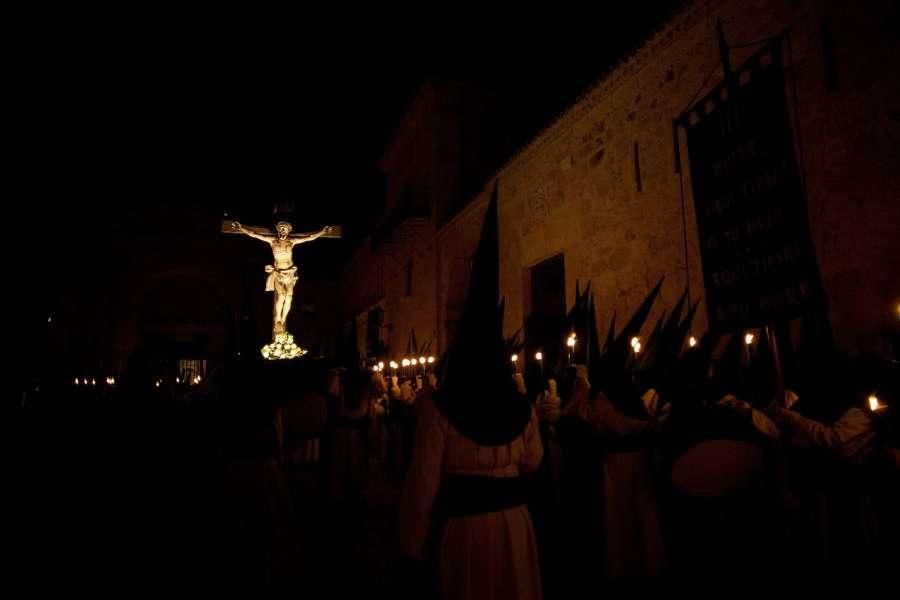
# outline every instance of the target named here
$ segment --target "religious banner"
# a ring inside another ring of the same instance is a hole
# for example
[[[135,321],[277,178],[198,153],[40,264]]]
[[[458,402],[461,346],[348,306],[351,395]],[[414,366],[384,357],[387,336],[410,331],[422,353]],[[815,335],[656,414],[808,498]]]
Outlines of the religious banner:
[[[782,64],[781,39],[777,39],[752,56],[735,72],[681,117],[681,124],[686,128],[694,199],[710,324],[727,329],[754,327],[797,316],[810,305],[825,303],[810,233],[806,204],[796,159],[785,91],[785,78]]]

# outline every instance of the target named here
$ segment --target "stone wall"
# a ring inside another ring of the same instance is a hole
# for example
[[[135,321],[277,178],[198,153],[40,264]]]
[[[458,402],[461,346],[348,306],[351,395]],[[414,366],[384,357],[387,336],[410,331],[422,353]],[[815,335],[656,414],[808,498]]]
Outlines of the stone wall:
[[[841,345],[849,351],[868,350],[879,333],[898,329],[897,305],[900,300],[900,179],[899,175],[900,107],[897,24],[890,2],[843,3],[808,0],[700,0],[692,4],[608,74],[498,172],[502,293],[507,297],[507,333],[519,329],[528,313],[529,268],[554,254],[565,254],[567,304],[572,303],[576,281],[592,281],[597,294],[598,321],[602,330],[615,311],[620,315],[631,311],[661,276],[667,276],[656,311],[672,306],[688,282],[693,300],[704,295],[684,131],[679,132],[685,179],[681,182],[674,168],[672,122],[698,95],[722,79],[715,29],[717,18],[723,19],[726,37],[733,47],[770,37],[790,27],[789,85],[795,82],[799,127],[794,129],[796,150],[805,175],[813,238],[830,305],[832,321]],[[433,276],[422,271],[422,282],[435,281],[434,293],[403,306],[403,319],[411,323],[434,322],[441,350],[452,335],[465,293],[469,265],[494,177],[466,207],[435,233]],[[823,30],[828,27],[834,43],[836,83],[827,81]],[[731,64],[738,65],[760,46],[734,49]],[[700,309],[695,331],[706,329],[705,309]],[[795,97],[789,88],[788,97],[793,111]]]
[[[633,309],[661,276],[667,276],[656,311],[672,306],[690,277],[691,298],[704,296],[689,173],[685,163],[684,186],[688,249],[686,265],[679,176],[675,173],[671,120],[690,104],[719,59],[715,35],[715,20],[721,16],[730,45],[768,38],[791,26],[790,41],[794,62],[787,75],[796,78],[800,136],[795,135],[806,176],[810,217],[818,258],[829,299],[833,324],[843,346],[851,350],[866,349],[877,332],[897,327],[898,282],[900,247],[900,180],[893,165],[898,165],[898,42],[885,27],[890,23],[888,3],[869,2],[852,10],[839,3],[764,1],[751,2],[696,2],[591,90],[498,173],[500,209],[501,287],[508,306],[506,329],[510,333],[522,325],[528,309],[528,268],[557,253],[565,254],[568,305],[572,304],[576,280],[594,282],[601,330],[616,310],[620,315]],[[494,184],[491,180],[466,211],[439,232],[440,290],[445,315],[464,295],[448,261],[459,261],[472,254],[484,207]],[[835,42],[839,90],[826,91],[821,30],[824,18],[830,24]],[[732,65],[737,65],[758,47],[732,51]],[[639,151],[640,191],[635,171],[635,144]],[[684,131],[680,133],[682,158],[688,160]],[[702,309],[696,326],[702,332],[707,322]],[[706,88],[722,79],[716,71]],[[441,331],[443,341],[453,332]]]

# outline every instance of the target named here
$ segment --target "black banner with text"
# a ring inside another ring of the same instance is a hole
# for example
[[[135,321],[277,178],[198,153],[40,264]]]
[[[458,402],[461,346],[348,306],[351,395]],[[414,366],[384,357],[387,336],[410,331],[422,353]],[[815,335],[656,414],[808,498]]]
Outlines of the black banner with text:
[[[806,205],[794,151],[792,133],[786,98],[780,39],[755,54],[738,69],[728,83],[721,84],[681,117],[687,132],[692,184],[710,324],[725,329],[751,327],[797,316],[812,304],[824,304],[824,296],[811,239]]]

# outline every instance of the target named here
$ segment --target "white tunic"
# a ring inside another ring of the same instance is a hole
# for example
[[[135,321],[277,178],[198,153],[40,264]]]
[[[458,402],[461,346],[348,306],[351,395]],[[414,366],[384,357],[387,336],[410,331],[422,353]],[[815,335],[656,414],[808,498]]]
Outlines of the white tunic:
[[[412,463],[407,475],[400,507],[400,548],[403,555],[421,559],[431,523],[432,509],[443,477],[447,475],[472,475],[498,478],[517,477],[538,467],[544,453],[534,412],[523,433],[508,444],[497,446],[480,446],[460,433],[437,409],[430,397],[422,398]],[[440,548],[440,575],[444,597],[449,599],[536,600],[542,597],[536,540],[528,507],[520,506],[502,511],[449,519],[444,528]]]

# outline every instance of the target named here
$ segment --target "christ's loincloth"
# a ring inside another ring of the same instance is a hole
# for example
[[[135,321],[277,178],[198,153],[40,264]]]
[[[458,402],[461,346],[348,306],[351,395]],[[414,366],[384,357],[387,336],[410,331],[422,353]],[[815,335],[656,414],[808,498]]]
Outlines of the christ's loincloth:
[[[278,269],[271,265],[267,265],[264,270],[269,274],[266,281],[266,291],[275,291],[277,285],[279,293],[291,293],[295,284],[298,280],[297,274],[297,267],[293,266],[285,269]]]

